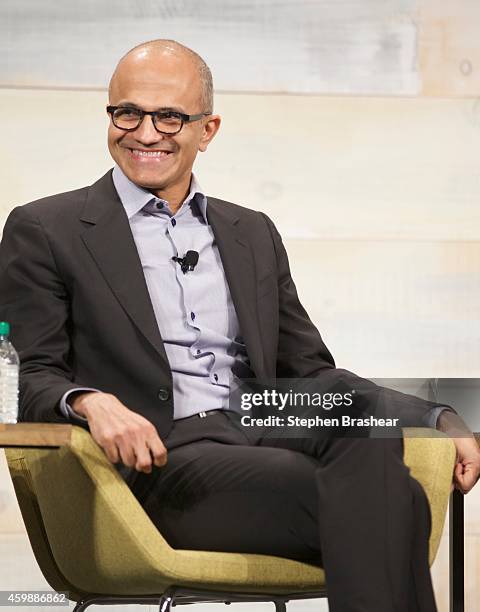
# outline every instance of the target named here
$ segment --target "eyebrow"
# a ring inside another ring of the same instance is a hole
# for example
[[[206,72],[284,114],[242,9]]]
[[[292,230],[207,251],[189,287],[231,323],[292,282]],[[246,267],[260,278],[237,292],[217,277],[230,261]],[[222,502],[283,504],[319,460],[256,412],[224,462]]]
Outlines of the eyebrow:
[[[184,114],[185,112],[182,108],[178,107],[160,107],[156,109],[152,112],[164,112],[169,111],[178,112]],[[121,101],[115,106],[133,108],[140,110],[145,110],[135,103],[128,101]]]

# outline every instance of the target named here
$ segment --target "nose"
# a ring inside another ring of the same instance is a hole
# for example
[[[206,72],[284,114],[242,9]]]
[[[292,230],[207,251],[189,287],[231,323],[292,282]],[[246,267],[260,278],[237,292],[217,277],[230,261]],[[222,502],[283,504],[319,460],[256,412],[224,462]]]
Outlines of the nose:
[[[154,144],[159,141],[164,139],[164,135],[157,132],[153,124],[153,117],[149,115],[145,115],[141,123],[137,129],[132,133],[137,141],[145,145],[150,145]]]

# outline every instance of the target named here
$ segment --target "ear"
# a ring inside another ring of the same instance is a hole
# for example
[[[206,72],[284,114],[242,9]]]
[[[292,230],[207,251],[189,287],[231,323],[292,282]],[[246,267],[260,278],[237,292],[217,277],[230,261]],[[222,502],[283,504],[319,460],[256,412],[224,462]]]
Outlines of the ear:
[[[209,144],[214,137],[218,131],[221,123],[221,117],[218,115],[212,115],[207,117],[203,126],[202,135],[198,148],[200,152],[205,152]]]

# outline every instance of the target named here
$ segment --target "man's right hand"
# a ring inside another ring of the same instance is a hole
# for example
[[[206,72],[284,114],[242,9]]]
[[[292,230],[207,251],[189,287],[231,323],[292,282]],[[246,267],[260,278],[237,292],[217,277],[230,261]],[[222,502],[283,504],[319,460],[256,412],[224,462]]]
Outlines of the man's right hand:
[[[137,471],[148,473],[152,472],[152,463],[160,468],[167,463],[167,451],[153,424],[138,413],[130,410],[113,395],[101,392],[84,392],[77,395],[69,402],[73,410],[81,416],[87,418],[91,434],[95,441],[102,447],[108,458],[113,464],[122,461],[125,466],[134,467]]]

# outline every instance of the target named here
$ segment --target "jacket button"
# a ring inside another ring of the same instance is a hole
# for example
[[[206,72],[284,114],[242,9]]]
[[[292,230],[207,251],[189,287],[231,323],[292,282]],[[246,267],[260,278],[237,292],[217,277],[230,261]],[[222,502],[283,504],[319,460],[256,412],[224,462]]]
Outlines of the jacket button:
[[[159,392],[158,393],[158,397],[160,401],[167,401],[170,397],[170,391],[166,388],[160,388]]]

